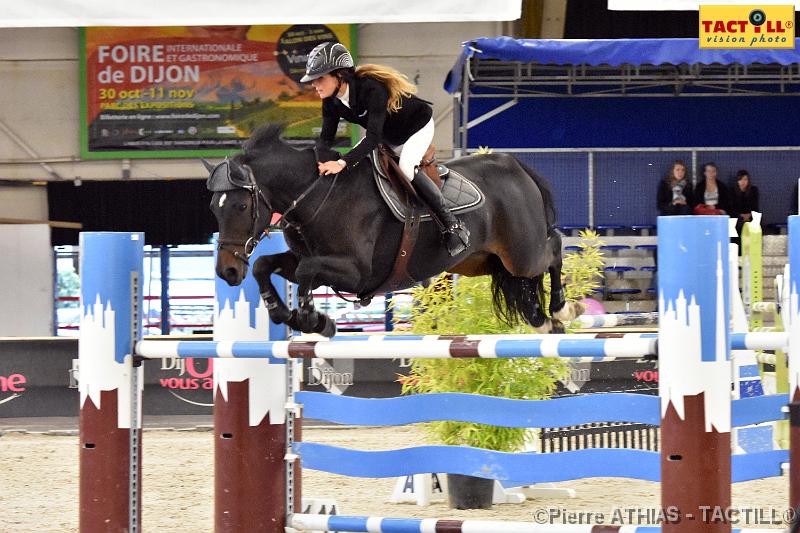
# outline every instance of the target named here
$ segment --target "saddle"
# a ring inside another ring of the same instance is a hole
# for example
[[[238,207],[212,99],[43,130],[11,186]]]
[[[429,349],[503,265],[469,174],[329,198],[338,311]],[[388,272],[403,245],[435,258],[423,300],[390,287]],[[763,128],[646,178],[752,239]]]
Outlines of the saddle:
[[[430,221],[431,217],[418,197],[411,184],[399,169],[397,162],[398,158],[390,148],[380,145],[371,156],[373,175],[379,192],[394,216],[401,222],[406,222],[408,207],[414,202],[420,212],[420,221]],[[419,167],[440,189],[447,205],[451,212],[458,214],[469,212],[481,207],[485,200],[483,193],[474,183],[459,173],[436,161],[434,145],[430,145]]]
[[[407,267],[416,243],[421,222],[433,219],[422,201],[417,195],[411,183],[398,167],[398,158],[390,148],[380,145],[371,155],[374,178],[380,194],[395,217],[405,225],[392,271],[385,281],[373,290],[367,291],[358,295],[363,305],[368,303],[376,292],[390,292],[417,281],[408,272]],[[451,212],[462,213],[478,209],[486,199],[476,185],[459,173],[435,161],[435,146],[430,145],[419,166],[440,189]]]

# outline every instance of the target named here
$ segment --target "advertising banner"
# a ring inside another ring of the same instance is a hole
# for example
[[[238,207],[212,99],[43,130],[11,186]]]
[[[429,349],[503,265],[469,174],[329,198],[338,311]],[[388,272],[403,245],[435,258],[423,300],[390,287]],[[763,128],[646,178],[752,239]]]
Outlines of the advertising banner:
[[[284,138],[307,144],[318,136],[321,125],[321,103],[312,86],[300,83],[308,54],[316,45],[326,41],[340,41],[355,53],[350,25],[289,25],[283,26],[218,26],[121,28],[117,27],[95,27],[82,29],[81,62],[81,151],[84,158],[185,157],[196,155],[221,156],[239,148],[255,129],[267,123],[286,124]],[[341,123],[339,134],[343,147],[351,144],[351,127]]]
[[[271,0],[266,3],[249,0],[191,0],[140,0],[133,2],[126,0],[36,0],[32,5],[28,3],[4,2],[0,14],[0,27],[68,27],[201,25],[284,24],[348,24],[510,21],[520,19],[522,0],[441,0],[434,2],[427,0],[406,0],[400,5],[394,2],[377,2],[370,0],[339,0],[327,3],[316,0]]]

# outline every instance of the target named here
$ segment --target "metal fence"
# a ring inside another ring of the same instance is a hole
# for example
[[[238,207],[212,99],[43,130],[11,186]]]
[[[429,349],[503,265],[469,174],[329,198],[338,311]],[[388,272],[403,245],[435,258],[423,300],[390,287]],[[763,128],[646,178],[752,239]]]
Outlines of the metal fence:
[[[659,451],[659,426],[654,425],[631,423],[595,423],[575,426],[543,429],[540,435],[540,452],[549,453],[596,448],[625,448],[652,451]]]
[[[634,225],[655,223],[657,215],[656,195],[659,182],[669,171],[675,159],[683,159],[694,182],[702,178],[702,165],[707,162],[715,162],[719,168],[719,179],[729,185],[738,170],[745,169],[750,173],[752,183],[759,187],[765,224],[784,223],[787,216],[797,212],[797,195],[795,187],[800,176],[800,147],[638,148],[542,148],[509,149],[491,147],[496,152],[512,153],[547,179],[554,194],[560,224],[583,224],[589,226],[608,224]]]

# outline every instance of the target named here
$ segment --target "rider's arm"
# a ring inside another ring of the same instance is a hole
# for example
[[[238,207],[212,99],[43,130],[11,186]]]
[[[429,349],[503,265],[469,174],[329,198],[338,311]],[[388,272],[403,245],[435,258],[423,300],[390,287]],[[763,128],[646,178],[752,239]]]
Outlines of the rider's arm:
[[[372,83],[365,100],[368,116],[365,136],[350,152],[343,156],[343,160],[347,163],[347,167],[351,167],[357,164],[379,145],[382,139],[383,133],[383,129],[387,114],[388,92],[382,83]]]
[[[320,136],[316,143],[318,148],[329,150],[334,144],[340,117],[332,98],[325,98],[322,103],[322,126]]]

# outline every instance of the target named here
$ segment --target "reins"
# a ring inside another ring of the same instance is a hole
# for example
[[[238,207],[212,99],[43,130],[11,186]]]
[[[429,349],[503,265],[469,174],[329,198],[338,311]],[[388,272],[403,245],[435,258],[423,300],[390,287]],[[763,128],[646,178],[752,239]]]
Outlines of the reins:
[[[316,219],[332,193],[335,185],[341,172],[335,174],[333,179],[322,201],[307,221],[300,223],[292,222],[287,219],[288,214],[295,210],[302,200],[308,196],[320,182],[324,175],[320,174],[316,180],[302,193],[291,203],[289,208],[284,212],[281,219],[286,226],[290,227],[302,235],[302,226],[307,226]]]
[[[253,205],[253,213],[250,237],[244,242],[219,239],[217,250],[225,250],[246,265],[250,266],[249,259],[262,239],[268,236],[268,227],[257,235],[257,225],[259,217],[259,207],[262,200],[270,213],[274,212],[272,206],[261,190],[250,167],[246,165],[242,165],[247,171],[249,184],[235,184],[240,188],[247,189],[251,194]],[[334,175],[322,200],[307,220],[294,222],[288,220],[288,215],[294,212],[298,207],[314,190],[320,183],[325,175],[320,173],[315,181],[299,195],[282,214],[280,225],[290,228],[299,234],[309,254],[314,254],[303,232],[303,227],[307,228],[319,216],[334,190],[341,172]],[[349,300],[337,290],[333,289],[335,293],[341,300],[356,304],[359,300]],[[240,246],[243,250],[239,251]]]

